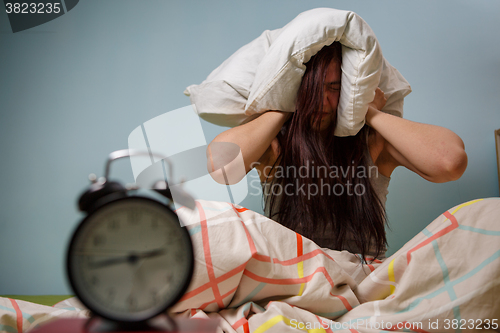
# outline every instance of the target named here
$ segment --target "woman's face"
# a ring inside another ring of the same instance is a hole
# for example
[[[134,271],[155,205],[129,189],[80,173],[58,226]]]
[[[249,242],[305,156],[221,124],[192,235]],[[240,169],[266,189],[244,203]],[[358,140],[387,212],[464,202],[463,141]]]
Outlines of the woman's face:
[[[327,70],[324,87],[323,114],[321,118],[320,131],[326,130],[337,115],[337,109],[340,95],[341,83],[341,67],[339,62],[332,61],[328,67]]]

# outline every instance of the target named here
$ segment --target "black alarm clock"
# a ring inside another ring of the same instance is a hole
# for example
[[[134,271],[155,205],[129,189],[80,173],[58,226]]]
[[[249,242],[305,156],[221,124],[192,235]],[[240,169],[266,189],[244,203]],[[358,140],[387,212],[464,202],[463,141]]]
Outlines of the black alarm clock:
[[[93,315],[115,323],[120,323],[122,328],[135,323],[143,323],[156,316],[163,313],[180,299],[188,287],[192,276],[194,262],[192,245],[188,231],[181,224],[178,217],[171,208],[172,200],[168,185],[165,181],[160,181],[152,188],[167,199],[168,204],[149,197],[134,195],[135,191],[127,189],[119,183],[108,180],[110,163],[116,159],[128,156],[150,154],[136,151],[122,150],[111,154],[106,165],[105,176],[98,181],[94,178],[91,185],[79,198],[79,207],[86,215],[74,232],[69,245],[66,264],[69,281],[74,293]],[[194,209],[194,200],[185,193],[180,196],[186,202],[180,203]]]

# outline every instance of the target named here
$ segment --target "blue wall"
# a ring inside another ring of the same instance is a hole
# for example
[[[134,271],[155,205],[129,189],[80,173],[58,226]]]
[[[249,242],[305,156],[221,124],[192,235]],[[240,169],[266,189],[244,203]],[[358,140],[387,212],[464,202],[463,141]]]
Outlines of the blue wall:
[[[12,34],[5,12],[0,13],[0,147],[2,190],[0,194],[0,294],[65,294],[71,292],[65,280],[63,258],[70,234],[82,216],[76,210],[75,199],[88,183],[86,176],[92,172],[102,175],[105,158],[111,151],[126,148],[128,136],[133,129],[154,117],[189,104],[189,99],[182,94],[186,86],[200,82],[219,64],[242,45],[257,37],[263,30],[280,28],[302,11],[316,7],[331,7],[355,11],[367,21],[377,35],[385,56],[409,81],[414,90],[405,101],[405,117],[411,120],[444,126],[456,132],[464,140],[469,158],[468,169],[460,180],[444,184],[431,184],[405,169],[397,169],[392,178],[387,208],[392,231],[388,233],[391,254],[446,209],[468,200],[499,195],[493,131],[500,126],[500,2],[483,0],[473,1],[452,0],[407,2],[393,0],[379,1],[294,1],[286,0],[241,2],[231,1],[156,1],[109,0],[105,1],[82,1],[72,10],[58,19],[24,32]],[[129,161],[118,162],[113,172],[124,182],[133,182]],[[203,122],[207,142],[225,128]],[[255,197],[248,197],[242,205],[261,212],[261,202]]]

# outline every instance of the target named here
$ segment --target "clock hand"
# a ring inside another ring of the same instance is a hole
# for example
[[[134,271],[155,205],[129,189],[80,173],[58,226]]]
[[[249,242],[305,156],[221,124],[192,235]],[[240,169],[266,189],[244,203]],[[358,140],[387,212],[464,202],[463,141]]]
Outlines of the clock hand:
[[[137,285],[141,282],[143,283],[144,275],[143,277],[144,271],[142,273],[140,269],[145,260],[141,260],[138,264],[132,267],[133,273],[133,281],[130,293],[129,294],[129,300],[132,301],[136,290]],[[166,249],[163,247],[157,249],[141,253],[137,255],[137,260],[159,256],[166,254]],[[130,308],[132,308],[134,303],[129,303]]]
[[[152,250],[147,252],[143,252],[143,253],[137,255],[138,259],[155,257],[158,256],[160,256],[166,253],[166,249],[164,248],[160,248],[158,249]]]
[[[122,256],[108,259],[100,261],[89,263],[89,268],[100,268],[109,266],[128,262],[128,263],[132,264],[136,263],[140,259],[150,258],[162,255],[166,253],[166,251],[163,247],[159,249],[157,249],[140,253],[138,254],[132,252],[132,253],[126,256]]]
[[[92,268],[100,268],[113,265],[118,264],[124,263],[129,261],[129,256],[120,256],[122,257],[117,257],[104,260],[100,261],[94,262],[89,263],[89,267]]]

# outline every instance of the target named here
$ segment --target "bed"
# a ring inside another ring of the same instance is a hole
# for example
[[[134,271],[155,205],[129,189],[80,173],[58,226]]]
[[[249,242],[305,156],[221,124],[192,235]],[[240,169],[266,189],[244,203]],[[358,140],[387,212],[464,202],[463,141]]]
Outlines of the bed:
[[[378,331],[433,332],[499,331],[500,303],[497,299],[500,291],[500,198],[490,198],[470,201],[452,208],[442,214],[391,257],[362,265],[357,254],[320,248],[311,241],[263,216],[238,205],[228,203],[197,200],[197,210],[179,209],[178,214],[186,222],[194,244],[196,264],[192,283],[183,298],[169,311],[174,316],[185,318],[218,318],[223,332],[281,332],[303,330],[318,332],[373,332]],[[25,332],[50,320],[67,317],[86,317],[90,314],[74,297],[50,306],[4,297],[0,299],[0,332]]]

